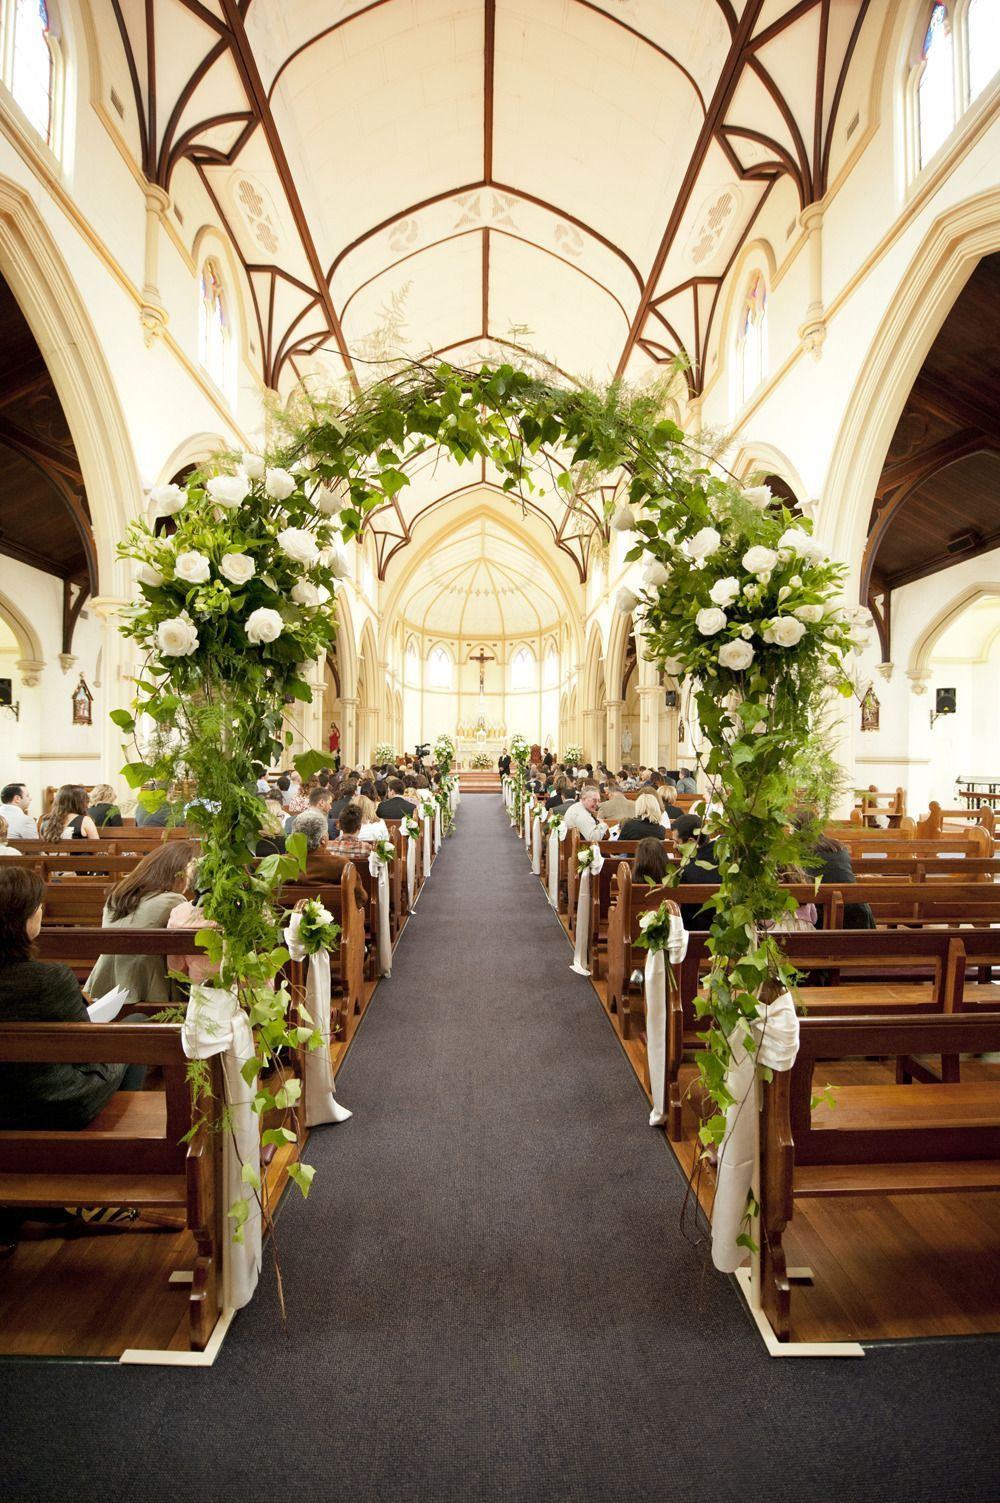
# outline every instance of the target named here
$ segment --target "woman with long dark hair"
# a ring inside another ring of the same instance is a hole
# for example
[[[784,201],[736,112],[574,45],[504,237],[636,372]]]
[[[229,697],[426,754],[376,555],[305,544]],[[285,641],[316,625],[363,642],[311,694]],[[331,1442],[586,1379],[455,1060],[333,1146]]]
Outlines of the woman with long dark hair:
[[[166,928],[170,912],[188,897],[192,884],[190,870],[195,854],[193,842],[186,840],[168,840],[148,855],[108,893],[102,921],[104,928]],[[86,990],[97,996],[117,985],[129,988],[132,1002],[165,1002],[172,999],[164,955],[107,955],[99,959],[86,983]]]
[[[41,928],[44,884],[35,872],[12,864],[0,868],[0,1017],[6,1022],[89,1022],[86,1001],[73,971],[67,965],[38,961],[34,942]],[[140,1089],[144,1067],[128,1067],[118,1064],[46,1064],[4,1063],[0,1065],[0,1128],[76,1130],[91,1122],[118,1088]]]
[[[39,838],[50,841],[69,839],[99,839],[98,830],[88,811],[88,797],[84,789],[77,785],[64,785],[57,790],[51,809],[39,824]]]

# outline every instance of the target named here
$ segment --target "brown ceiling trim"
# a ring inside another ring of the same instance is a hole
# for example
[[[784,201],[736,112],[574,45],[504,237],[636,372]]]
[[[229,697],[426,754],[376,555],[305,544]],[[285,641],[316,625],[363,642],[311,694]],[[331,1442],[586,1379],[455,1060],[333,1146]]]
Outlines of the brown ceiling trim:
[[[722,288],[744,247],[752,235],[753,230],[778,179],[772,177],[766,184],[752,213],[734,247],[720,277],[716,279],[705,279],[705,284],[715,280],[715,291],[704,333],[704,344],[698,353],[701,374],[699,378],[698,393],[703,389],[704,373],[707,369],[707,355],[717,312],[719,307]]]
[[[745,166],[740,162],[739,173],[741,180],[767,180],[785,172],[791,177],[797,188],[801,206],[803,204],[806,185],[798,165],[785,148],[772,138],[761,132],[745,127],[727,125],[721,128],[720,137],[749,140],[774,152],[774,160]]]
[[[496,0],[485,0],[484,11],[484,70],[483,93],[483,179],[488,183],[492,181],[493,173],[494,110],[495,100],[495,52],[496,30]]]
[[[54,561],[42,553],[26,545],[19,544],[8,539],[0,533],[0,556],[5,556],[25,564],[47,575],[60,579],[69,579],[75,581],[82,576],[71,568],[57,567]]]
[[[123,46],[132,87],[140,138],[141,167],[148,180],[153,181],[155,177],[155,165],[150,147],[149,134],[146,116],[146,105],[143,95],[138,69],[127,26],[121,8],[120,0],[111,0],[113,10]]]
[[[80,543],[92,592],[96,593],[98,581],[97,557],[92,527],[82,497],[82,481],[77,470],[75,475],[67,472],[63,464],[54,462],[50,456],[48,444],[0,419],[0,445],[5,445],[37,470],[56,494],[68,513]],[[54,561],[48,560],[46,572],[57,573],[59,577],[77,577],[54,568]],[[9,552],[15,546],[0,534],[0,551]],[[39,551],[35,557],[44,558]]]
[[[168,120],[163,140],[157,148],[158,159],[157,163],[158,183],[165,191],[169,191],[170,176],[178,154],[172,146],[173,139],[185,109],[202,81],[228,49],[225,41],[218,41],[204,56],[191,74],[177,98]],[[223,117],[211,117],[206,121],[193,128],[195,131],[207,128]],[[255,120],[260,119],[251,102],[250,114]],[[185,135],[192,135],[190,130]]]
[[[979,543],[959,553],[944,553],[935,555],[918,566],[885,577],[884,586],[886,590],[894,590],[965,562],[971,559],[993,551],[1000,545],[1000,531],[994,531],[982,539]]]
[[[155,0],[145,0],[146,69],[147,73],[147,102],[151,155],[155,158],[158,151],[157,116],[156,61],[156,41],[154,8]]]
[[[267,103],[267,95],[235,0],[219,0],[232,36],[231,44],[234,60],[243,80],[249,101],[259,114],[263,131],[302,245],[311,269],[330,329],[353,386],[358,387],[357,377],[319,257],[276,124]]]
[[[830,113],[818,175],[818,197],[826,194],[829,184],[829,169],[834,133],[844,88],[852,59],[863,25],[869,10],[870,0],[861,0],[850,38],[842,60],[831,104]]]
[[[369,4],[323,29],[295,48],[281,64],[267,91],[267,101],[270,105],[273,94],[282,75],[299,56],[327,37],[385,5],[393,0],[372,0]]]
[[[818,180],[821,170],[824,128],[823,115],[826,66],[829,37],[829,0],[822,0],[820,19],[820,33],[816,77],[816,89],[814,105],[814,120],[812,157],[814,178],[814,188],[818,189]],[[822,192],[819,188],[816,197]]]
[[[83,486],[82,474],[72,441],[67,447],[37,435],[13,422],[6,416],[0,415],[0,442],[8,444],[36,463],[51,480],[53,471],[77,485]]]
[[[83,606],[90,594],[89,584],[79,585],[75,599],[71,594],[73,581],[63,578],[62,640],[62,654],[71,654],[74,633]]]
[[[623,376],[632,350],[645,322],[658,281],[686,211],[707,155],[737,86],[746,48],[765,0],[748,0],[736,29],[710,104],[649,273],[643,284],[638,306],[616,368],[616,379]]]
[[[600,16],[625,32],[655,52],[684,75],[694,91],[704,114],[706,107],[705,97],[699,85],[691,73],[676,56],[647,35],[629,24],[623,19],[609,12],[592,0],[575,0],[576,3]]]
[[[876,489],[876,496],[883,500],[901,487],[907,487],[905,500],[916,488],[960,458],[990,447],[984,440],[981,430],[974,428],[950,434],[911,456],[886,466],[883,470]],[[881,516],[881,511],[876,507],[877,515],[873,517],[872,533]]]
[[[965,427],[976,428],[984,435],[1000,443],[1000,412],[995,408],[988,407],[963,394],[958,393],[953,387],[935,381],[922,372],[916,378],[906,405],[913,405],[936,416]]]
[[[389,272],[429,251],[456,240],[482,234],[513,240],[555,260],[572,272],[586,279],[613,301],[627,325],[629,316],[620,299],[603,283],[582,267],[537,242],[503,229],[492,227],[472,227],[430,242],[404,254],[394,261],[390,261],[354,288],[343,303],[341,317],[345,322],[352,303],[359,294]]]
[[[606,248],[624,264],[633,276],[640,291],[644,285],[641,273],[627,253],[591,225],[559,206],[527,191],[499,181],[492,182],[474,181],[444,190],[415,202],[366,230],[342,249],[331,263],[327,277],[329,282],[346,257],[367,241],[399,221],[412,217],[427,208],[467,193],[492,189],[504,193],[541,208],[572,225]]]
[[[734,33],[737,25],[737,18],[730,0],[716,0],[717,7],[722,13],[728,27],[731,37]]]
[[[261,375],[264,386],[273,386],[269,364],[266,355],[267,338],[257,296],[255,284],[248,265],[244,257],[239,243],[204,165],[195,159],[193,164],[212,203],[236,256],[242,265],[246,276],[255,318],[257,322],[261,353]]]
[[[771,97],[789,131],[799,162],[799,172],[797,179],[800,195],[800,206],[805,207],[815,196],[813,189],[812,167],[803,137],[790,107],[768,71],[757,57],[749,56],[748,66],[756,75]],[[752,135],[750,131],[741,129],[738,133]]]
[[[481,305],[481,318],[482,334],[484,338],[488,336],[489,328],[490,270],[490,232],[488,228],[483,228],[482,236],[481,290],[482,294]]]
[[[180,0],[181,4],[207,26],[224,38],[227,34],[227,29],[224,22],[197,0]]]
[[[259,124],[257,117],[251,112],[242,111],[225,114],[209,118],[194,125],[178,139],[162,167],[165,184],[169,183],[180,160],[185,158],[192,160],[196,158],[206,164],[229,167],[233,166]],[[242,121],[244,127],[228,151],[197,140],[201,133],[224,124],[234,124]]]
[[[826,6],[829,0],[800,0],[777,20],[763,30],[750,41],[748,51],[757,52],[811,11],[815,10],[820,3]]]

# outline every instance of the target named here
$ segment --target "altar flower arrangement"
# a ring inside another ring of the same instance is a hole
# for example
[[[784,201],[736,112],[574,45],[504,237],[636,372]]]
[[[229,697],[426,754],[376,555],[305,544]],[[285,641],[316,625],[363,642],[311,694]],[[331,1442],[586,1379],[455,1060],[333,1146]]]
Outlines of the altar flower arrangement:
[[[584,760],[584,755],[583,748],[575,744],[571,744],[565,748],[562,754],[561,760],[565,766],[578,766],[583,764]]]
[[[305,902],[299,911],[301,916],[298,931],[298,938],[307,954],[314,954],[322,950],[331,951],[339,946],[341,930],[330,912],[319,899],[312,899]]]
[[[494,766],[493,760],[489,754],[482,751],[473,754],[470,764],[473,769],[485,770]]]
[[[376,765],[395,764],[396,758],[395,748],[390,743],[379,743],[374,750],[374,761]]]

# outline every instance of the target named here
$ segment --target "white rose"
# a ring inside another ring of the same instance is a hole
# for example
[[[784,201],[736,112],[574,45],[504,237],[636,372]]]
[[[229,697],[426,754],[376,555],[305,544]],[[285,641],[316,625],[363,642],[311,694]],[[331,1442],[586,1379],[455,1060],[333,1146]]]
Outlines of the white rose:
[[[320,485],[312,497],[317,508],[322,514],[330,516],[339,514],[344,506],[344,501],[341,495],[325,485]]]
[[[222,557],[219,567],[220,573],[233,584],[240,587],[248,583],[256,571],[255,561],[249,556],[241,553],[227,553]]]
[[[759,510],[764,510],[772,503],[773,496],[770,488],[767,484],[748,488],[743,491],[743,498]]]
[[[749,641],[753,635],[753,627],[749,624],[744,624],[740,629],[740,635],[745,641]]]
[[[189,655],[195,651],[199,645],[199,639],[195,626],[186,614],[162,621],[157,628],[157,643],[162,656],[180,656]]]
[[[670,577],[670,570],[657,560],[653,560],[645,567],[642,578],[644,586],[651,588],[657,588],[667,584]]]
[[[624,614],[630,614],[639,604],[639,597],[628,587],[623,586],[618,590],[615,600],[615,609]]]
[[[745,641],[738,639],[723,645],[719,651],[718,660],[721,667],[734,671],[741,671],[747,668],[753,660],[754,650],[752,646]]]
[[[254,644],[273,642],[282,632],[284,623],[278,611],[263,606],[252,612],[246,621],[245,629],[248,640]]]
[[[168,516],[178,513],[186,503],[188,498],[185,490],[178,484],[173,483],[151,488],[149,492],[149,500],[155,509],[155,515],[160,516]]]
[[[792,614],[801,621],[810,624],[818,624],[824,617],[824,607],[819,604],[807,604],[794,609]]]
[[[305,529],[291,527],[285,529],[277,534],[277,543],[286,556],[297,563],[310,566],[316,563],[319,552],[314,534]]]
[[[267,494],[270,498],[279,501],[286,499],[296,490],[297,484],[296,478],[287,470],[279,467],[266,469],[264,487]]]
[[[209,581],[211,571],[208,557],[196,551],[188,551],[177,554],[174,563],[174,569],[175,577],[189,584],[200,584]]]
[[[315,584],[307,580],[302,580],[293,587],[290,593],[290,597],[295,604],[307,607],[316,607],[326,602],[329,598],[329,591],[323,586]]]
[[[773,618],[764,633],[764,640],[785,648],[796,646],[806,632],[805,624],[791,616]]]
[[[612,515],[610,524],[613,530],[624,532],[634,530],[636,523],[636,514],[630,505],[623,503],[616,508]]]
[[[742,559],[743,566],[748,573],[760,576],[771,571],[778,561],[776,552],[762,546],[756,546],[750,548]]]
[[[210,497],[217,505],[230,510],[238,508],[249,494],[250,482],[246,475],[220,475],[212,478],[206,483],[206,489]]]
[[[727,617],[724,611],[716,607],[710,607],[700,610],[697,614],[695,623],[698,630],[701,634],[707,636],[716,634],[727,625]]]
[[[722,607],[729,607],[740,594],[740,583],[734,575],[716,581],[710,591],[710,598],[715,605]]]
[[[261,480],[264,476],[266,466],[263,457],[250,451],[243,451],[241,458],[241,466],[244,473],[250,480],[255,481]]]
[[[156,588],[164,583],[164,576],[155,566],[149,563],[143,563],[137,570],[136,579],[141,583]]]
[[[322,561],[336,579],[344,580],[350,578],[352,571],[350,559],[344,550],[337,548],[331,548],[323,551]]]
[[[659,916],[658,911],[654,910],[647,910],[640,915],[639,920],[639,924],[640,930],[645,931],[655,923]]]
[[[684,671],[684,666],[681,660],[676,657],[669,657],[663,661],[663,671],[670,676],[674,678],[678,678],[682,676]]]
[[[689,556],[694,559],[704,559],[716,552],[721,543],[721,537],[718,531],[710,526],[706,526],[687,541],[687,548]]]

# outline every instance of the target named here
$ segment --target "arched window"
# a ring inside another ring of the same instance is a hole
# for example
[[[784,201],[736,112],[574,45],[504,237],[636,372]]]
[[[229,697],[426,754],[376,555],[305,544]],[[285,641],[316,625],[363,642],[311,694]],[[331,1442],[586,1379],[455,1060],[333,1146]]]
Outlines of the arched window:
[[[48,144],[52,136],[55,70],[53,53],[50,44],[51,33],[49,11],[45,0],[9,0],[7,45],[9,49],[10,67],[9,84],[14,98],[32,126]]]
[[[550,643],[545,656],[544,665],[544,684],[547,689],[557,686],[559,675],[559,661],[557,652],[554,644]]]
[[[235,369],[232,329],[227,306],[227,300],[218,263],[213,256],[203,262],[200,283],[199,327],[199,358],[201,364],[219,388],[231,398],[233,377]]]
[[[740,403],[747,401],[766,376],[768,359],[767,320],[767,289],[763,274],[758,270],[751,274],[743,303],[738,339]]]
[[[445,649],[439,646],[433,649],[430,655],[428,666],[428,681],[430,689],[451,690],[453,681],[452,661]]]
[[[946,4],[934,3],[931,9],[921,51],[920,73],[917,85],[917,110],[919,165],[924,166],[945,140],[955,125],[956,113],[954,66],[951,23]]]
[[[969,95],[970,103],[978,97],[1000,68],[1000,7],[995,0],[970,0],[966,15],[966,23]]]
[[[533,653],[526,647],[522,647],[515,653],[511,663],[511,690],[515,692],[535,689],[536,671],[536,663]]]
[[[409,685],[415,686],[419,684],[419,668],[418,657],[412,637],[407,643],[404,655],[404,681]]]

